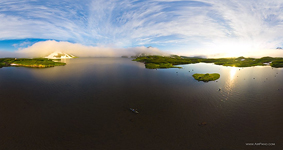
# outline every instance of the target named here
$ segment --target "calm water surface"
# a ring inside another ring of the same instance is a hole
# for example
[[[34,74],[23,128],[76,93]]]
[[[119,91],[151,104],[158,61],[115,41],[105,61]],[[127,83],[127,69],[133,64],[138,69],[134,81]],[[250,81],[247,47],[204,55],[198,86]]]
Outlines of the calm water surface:
[[[283,149],[283,69],[274,69],[267,67],[233,68],[200,63],[201,64],[182,65],[183,69],[166,69],[150,70],[144,68],[144,64],[124,58],[80,58],[76,59],[66,60],[67,65],[53,68],[39,69],[15,67],[0,68],[0,149],[150,149],[181,149],[196,150],[200,149],[207,150],[217,149],[226,150],[251,149]],[[192,76],[195,73],[221,73],[220,80],[207,83],[195,81]],[[275,143],[275,146],[247,146],[246,143]],[[135,115],[128,108],[137,108],[140,113]],[[207,121],[207,125],[202,127],[197,124]]]

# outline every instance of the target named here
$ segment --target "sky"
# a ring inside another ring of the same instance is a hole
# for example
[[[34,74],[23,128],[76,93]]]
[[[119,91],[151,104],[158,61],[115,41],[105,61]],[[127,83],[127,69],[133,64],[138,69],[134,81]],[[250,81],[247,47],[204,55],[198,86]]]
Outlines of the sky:
[[[180,55],[191,56],[218,57],[229,57],[246,56],[251,57],[272,56],[283,57],[283,50],[275,49],[278,47],[283,47],[283,0],[197,0],[193,1],[187,0],[59,0],[0,0],[0,56],[15,55],[19,53],[30,52],[43,54],[43,51],[47,53],[46,47],[53,47],[47,51],[59,50],[64,50],[63,45],[71,48],[74,44],[79,45],[76,50],[66,48],[65,51],[71,51],[78,54],[82,52],[101,51],[100,54],[118,51],[129,52],[141,49],[148,51],[146,47],[151,46],[157,49],[161,52]],[[98,53],[92,53],[94,57]]]

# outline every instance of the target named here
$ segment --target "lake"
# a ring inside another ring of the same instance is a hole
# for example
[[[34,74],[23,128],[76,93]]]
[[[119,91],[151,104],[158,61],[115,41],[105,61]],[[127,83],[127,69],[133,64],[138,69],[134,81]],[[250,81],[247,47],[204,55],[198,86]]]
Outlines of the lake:
[[[250,149],[283,149],[283,73],[283,69],[270,68],[271,66],[242,68],[227,67],[204,63],[185,65],[180,65],[183,69],[172,68],[168,69],[145,69],[144,64],[132,61],[128,58],[78,58],[76,59],[64,60],[68,65],[41,69],[17,67],[5,67],[0,69],[0,149],[132,149],[144,149],[148,150],[165,149],[212,150],[216,149],[227,150]],[[206,83],[197,81],[191,76],[195,73],[217,73],[221,75],[220,79]],[[275,146],[256,145],[252,146],[246,143],[261,143],[270,143]],[[138,108],[139,114],[132,113],[128,108]],[[207,122],[203,127],[198,125],[203,122]]]

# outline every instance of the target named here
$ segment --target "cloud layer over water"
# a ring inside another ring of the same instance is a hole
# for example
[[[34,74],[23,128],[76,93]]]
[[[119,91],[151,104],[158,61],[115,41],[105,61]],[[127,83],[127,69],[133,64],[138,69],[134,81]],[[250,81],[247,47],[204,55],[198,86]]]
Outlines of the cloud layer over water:
[[[76,44],[67,42],[47,41],[43,41],[45,42],[38,42],[27,48],[21,49],[17,51],[13,52],[0,51],[0,55],[3,57],[45,57],[50,54],[56,51],[68,53],[72,54],[78,57],[113,57],[130,56],[134,56],[143,53],[155,55],[167,55],[169,54],[163,52],[156,48],[150,47],[149,48],[145,47],[125,48],[113,48],[103,47],[85,46],[80,44]]]

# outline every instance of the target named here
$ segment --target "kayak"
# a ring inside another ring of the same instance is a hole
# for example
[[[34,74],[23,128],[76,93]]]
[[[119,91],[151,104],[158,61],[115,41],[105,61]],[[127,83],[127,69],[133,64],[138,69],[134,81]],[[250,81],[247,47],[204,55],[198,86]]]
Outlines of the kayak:
[[[130,110],[134,113],[138,114],[139,112],[138,113],[137,109],[130,108]]]

